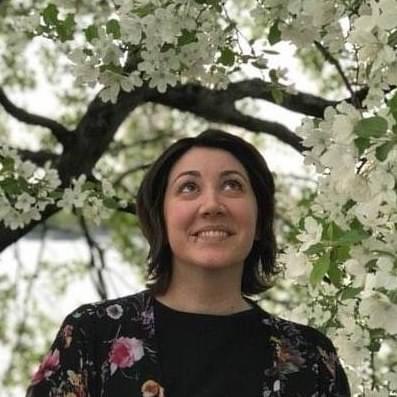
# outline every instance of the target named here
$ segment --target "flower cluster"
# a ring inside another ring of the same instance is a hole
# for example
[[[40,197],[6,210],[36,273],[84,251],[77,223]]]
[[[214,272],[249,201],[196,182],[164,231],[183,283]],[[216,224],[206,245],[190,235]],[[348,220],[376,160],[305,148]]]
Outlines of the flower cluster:
[[[346,68],[346,75],[359,86],[368,85],[370,90],[363,104],[371,107],[381,105],[385,91],[397,81],[396,25],[397,15],[397,9],[395,0],[389,0],[354,2],[348,2],[340,0],[291,0],[287,1],[277,0],[266,1],[258,0],[257,6],[251,13],[257,25],[270,27],[269,42],[285,40],[290,42],[299,48],[307,48],[315,42],[319,43],[326,49],[330,56],[349,65],[355,64],[355,68]]]
[[[3,145],[0,149],[0,221],[7,227],[12,230],[24,227],[33,221],[38,221],[42,218],[42,214],[49,205],[55,205],[60,208],[80,211],[86,217],[98,224],[109,217],[113,209],[121,205],[114,200],[115,192],[110,182],[106,180],[101,181],[100,187],[97,183],[88,182],[86,176],[82,174],[78,179],[73,179],[69,187],[61,190],[61,183],[58,173],[49,162],[42,167],[38,167],[30,161],[23,161],[15,150]]]
[[[287,275],[299,285],[306,286],[310,280],[309,297],[315,304],[297,308],[300,314],[304,313],[309,322],[329,329],[342,349],[340,353],[347,363],[353,366],[364,386],[366,377],[375,368],[369,368],[371,352],[379,353],[378,361],[372,360],[372,364],[382,368],[385,362],[379,352],[392,346],[397,329],[395,318],[397,314],[396,288],[397,274],[396,236],[397,214],[397,145],[396,132],[397,116],[395,107],[397,93],[380,109],[375,109],[363,115],[350,104],[342,103],[333,108],[327,109],[322,120],[305,119],[297,131],[302,137],[306,148],[305,161],[316,168],[319,175],[317,189],[305,212],[298,221],[299,226],[296,232],[296,244],[289,247],[279,260],[284,263]],[[389,376],[387,381],[379,379],[379,384],[395,391],[394,377]],[[384,367],[386,373],[394,373],[392,369]],[[325,289],[323,280],[328,280],[329,285]],[[392,353],[386,357],[391,360]]]
[[[52,4],[40,12],[41,18],[36,14],[25,17],[19,25],[20,29],[39,33],[55,30],[54,38],[63,41],[72,41],[75,48],[68,56],[73,65],[75,77],[78,84],[94,85],[99,82],[103,88],[101,95],[102,100],[115,103],[121,90],[128,92],[147,83],[150,88],[156,88],[160,93],[164,93],[168,86],[175,86],[178,82],[197,81],[205,85],[225,87],[229,81],[225,73],[226,67],[233,66],[237,58],[244,59],[233,47],[236,37],[236,29],[222,13],[222,2],[213,2],[189,0],[179,0],[171,2],[163,0],[143,1],[134,1],[114,0],[115,10],[106,22],[99,21],[89,25],[76,27],[74,23],[58,18],[58,13],[65,7]],[[83,30],[86,40],[83,48],[81,42],[71,34],[68,36],[62,33],[66,30],[73,33],[79,29]]]
[[[41,213],[45,210],[48,205],[53,204],[55,200],[52,193],[60,186],[60,180],[56,171],[50,167],[50,163],[46,163],[44,167],[39,168],[29,161],[23,161],[15,150],[11,149],[6,145],[2,145],[0,149],[0,220],[8,227],[12,230],[23,227],[33,221],[41,220]]]

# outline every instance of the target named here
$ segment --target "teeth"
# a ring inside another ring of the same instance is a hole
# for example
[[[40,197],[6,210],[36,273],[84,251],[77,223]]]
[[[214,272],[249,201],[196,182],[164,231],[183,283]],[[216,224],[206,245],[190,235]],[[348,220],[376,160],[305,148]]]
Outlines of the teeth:
[[[199,232],[197,235],[197,237],[202,238],[218,238],[216,239],[226,238],[228,235],[228,233],[224,231],[214,230],[211,230],[207,231]]]

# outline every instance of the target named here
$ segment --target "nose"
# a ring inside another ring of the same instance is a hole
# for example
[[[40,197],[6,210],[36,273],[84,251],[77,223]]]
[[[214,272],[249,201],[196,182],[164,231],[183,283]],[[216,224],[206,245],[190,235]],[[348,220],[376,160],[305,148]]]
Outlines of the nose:
[[[202,199],[200,207],[200,214],[204,216],[220,216],[225,214],[226,209],[217,191],[212,189],[207,191],[202,194]]]

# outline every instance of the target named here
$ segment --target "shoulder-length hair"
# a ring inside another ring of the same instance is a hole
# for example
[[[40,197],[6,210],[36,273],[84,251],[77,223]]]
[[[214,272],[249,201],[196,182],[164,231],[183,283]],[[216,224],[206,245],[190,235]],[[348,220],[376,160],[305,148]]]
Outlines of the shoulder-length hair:
[[[182,138],[167,148],[153,164],[144,177],[137,194],[137,212],[142,232],[148,241],[150,248],[148,256],[148,286],[152,293],[161,295],[166,291],[169,285],[172,273],[172,253],[168,242],[164,217],[164,199],[170,171],[174,165],[186,152],[195,147],[217,148],[229,152],[242,163],[249,177],[257,201],[258,213],[257,225],[258,235],[254,242],[251,250],[244,263],[241,290],[244,295],[255,295],[268,289],[271,276],[276,272],[275,259],[277,247],[273,229],[275,206],[274,194],[275,190],[273,177],[263,157],[255,147],[241,138],[226,132],[214,129],[209,129],[194,137]]]

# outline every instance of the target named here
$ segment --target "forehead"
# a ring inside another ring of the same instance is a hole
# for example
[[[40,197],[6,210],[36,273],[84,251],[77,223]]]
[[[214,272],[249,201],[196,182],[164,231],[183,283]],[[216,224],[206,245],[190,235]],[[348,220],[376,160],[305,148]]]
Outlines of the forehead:
[[[226,170],[231,171],[235,170],[247,176],[248,178],[248,174],[242,163],[231,153],[222,149],[202,147],[194,147],[189,150],[177,160],[171,169],[169,177],[171,179],[179,174],[179,173],[189,171],[198,171],[202,173],[208,171],[221,172]]]

